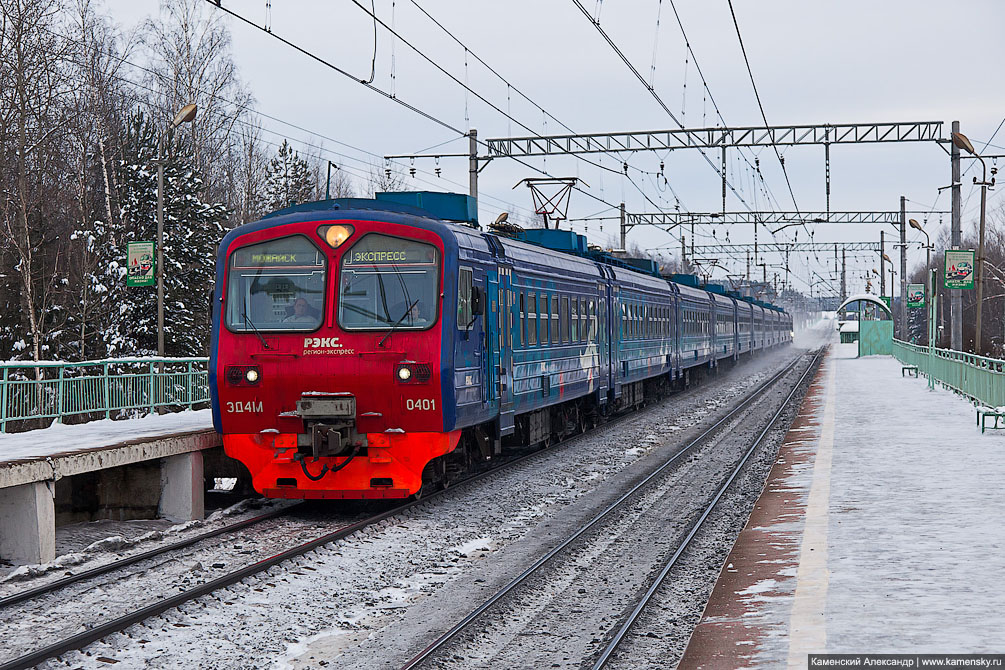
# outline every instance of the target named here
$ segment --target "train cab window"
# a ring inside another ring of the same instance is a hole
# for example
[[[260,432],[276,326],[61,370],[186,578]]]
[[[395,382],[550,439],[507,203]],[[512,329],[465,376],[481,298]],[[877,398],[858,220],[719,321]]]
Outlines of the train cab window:
[[[559,329],[560,324],[559,307],[559,300],[557,296],[551,296],[551,315],[550,338],[551,344],[557,344],[560,342]]]
[[[457,318],[457,327],[463,331],[472,327],[472,306],[471,302],[472,288],[472,269],[468,268],[460,268],[459,272],[458,287]]]
[[[278,331],[312,331],[321,326],[325,310],[324,293],[327,261],[324,254],[306,237],[296,235],[238,248],[230,255],[227,284],[226,325],[233,332]]]
[[[429,328],[437,321],[439,300],[439,252],[434,246],[412,240],[372,233],[366,235],[343,255],[341,265],[338,316],[338,325],[347,330],[385,330],[394,326],[399,330],[421,330]]]
[[[538,325],[538,314],[537,297],[535,293],[530,293],[528,297],[527,322],[527,345],[537,345],[539,329]]]

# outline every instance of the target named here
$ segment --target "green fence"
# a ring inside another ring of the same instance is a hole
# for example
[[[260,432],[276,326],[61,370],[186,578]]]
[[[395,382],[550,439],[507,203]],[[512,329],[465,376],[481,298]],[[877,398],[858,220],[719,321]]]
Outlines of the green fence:
[[[946,387],[969,398],[973,401],[991,407],[1005,407],[1005,360],[994,359],[952,350],[934,348],[929,356],[929,347],[893,340],[893,355],[904,364],[917,366],[920,372]]]
[[[53,420],[60,421],[73,417],[74,423],[99,418],[114,418],[151,412],[160,407],[183,409],[209,403],[208,358],[137,358],[133,359],[110,359],[75,363],[18,361],[0,363],[0,432],[13,432],[43,427]]]

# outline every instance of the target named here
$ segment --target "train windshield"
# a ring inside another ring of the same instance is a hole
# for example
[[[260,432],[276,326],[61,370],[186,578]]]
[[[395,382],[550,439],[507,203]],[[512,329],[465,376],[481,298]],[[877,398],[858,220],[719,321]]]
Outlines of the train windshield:
[[[339,326],[347,330],[385,330],[397,324],[398,329],[422,330],[430,327],[436,322],[438,309],[439,265],[438,251],[434,246],[414,241],[377,234],[368,234],[357,242],[342,258],[338,315]]]
[[[231,256],[227,289],[226,326],[236,332],[273,331],[311,331],[319,328],[323,320],[326,258],[306,237],[292,236],[237,249]]]

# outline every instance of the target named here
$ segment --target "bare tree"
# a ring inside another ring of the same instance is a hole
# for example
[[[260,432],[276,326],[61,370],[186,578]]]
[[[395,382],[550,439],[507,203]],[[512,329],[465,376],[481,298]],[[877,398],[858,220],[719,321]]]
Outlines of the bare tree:
[[[0,145],[2,149],[2,179],[0,205],[0,237],[3,241],[4,267],[14,271],[4,274],[9,283],[7,301],[9,308],[14,300],[19,304],[13,319],[6,324],[7,334],[15,351],[29,347],[32,360],[40,360],[47,349],[46,334],[59,328],[64,318],[55,296],[65,284],[59,281],[65,247],[60,242],[62,212],[67,204],[60,188],[67,178],[63,147],[71,89],[63,64],[68,48],[59,31],[63,4],[58,0],[1,0],[0,5]]]
[[[349,198],[355,196],[355,184],[350,174],[339,165],[339,161],[333,161],[327,158],[323,143],[315,143],[312,137],[312,141],[306,144],[303,156],[308,163],[317,183],[315,199],[320,201],[326,197],[333,198]]]
[[[266,154],[261,136],[261,129],[258,117],[252,117],[249,123],[240,126],[237,138],[238,144],[236,151],[236,191],[234,201],[237,223],[242,224],[258,219],[263,213],[260,206],[269,159]]]
[[[399,168],[390,166],[383,167],[376,164],[372,164],[369,171],[369,178],[367,188],[369,197],[374,197],[377,192],[398,191],[403,190],[405,183],[405,175]]]
[[[147,84],[157,92],[154,99],[155,111],[165,125],[177,110],[189,103],[198,105],[198,117],[181,131],[191,136],[194,165],[206,176],[210,194],[218,198],[225,198],[233,190],[226,187],[237,182],[228,169],[232,146],[241,146],[234,138],[236,126],[248,116],[254,101],[252,96],[241,81],[230,52],[231,40],[218,12],[213,12],[202,0],[162,0],[160,20],[146,23],[144,39],[154,59]]]

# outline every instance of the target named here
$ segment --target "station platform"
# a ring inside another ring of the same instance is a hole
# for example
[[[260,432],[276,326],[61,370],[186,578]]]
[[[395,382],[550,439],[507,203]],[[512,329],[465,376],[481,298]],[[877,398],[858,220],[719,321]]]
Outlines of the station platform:
[[[889,356],[858,357],[856,344],[833,344],[783,444],[761,496],[732,549],[678,668],[809,668],[809,654],[951,654],[1003,652],[1002,620],[1005,592],[1000,586],[1005,567],[1005,431],[979,432],[973,404],[943,389],[928,390],[927,379],[902,376],[901,363]]]
[[[210,409],[115,421],[103,420],[77,425],[54,425],[49,428],[0,436],[0,559],[14,563],[45,563],[55,557],[55,529],[58,521],[94,520],[81,509],[100,510],[101,518],[129,519],[159,516],[177,521],[200,519],[204,514],[204,452],[223,446],[220,437],[213,428]]]

